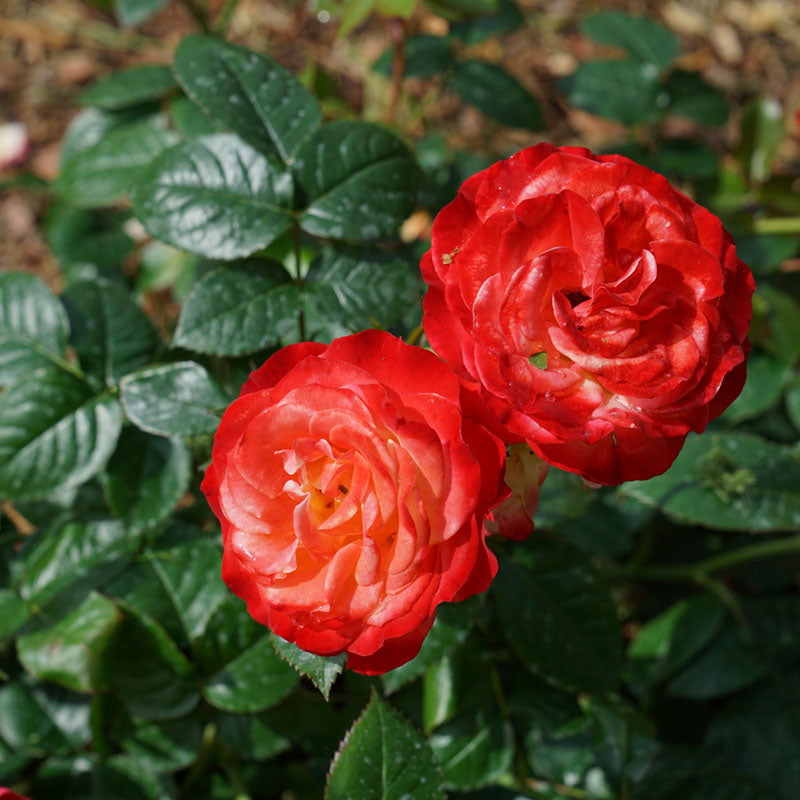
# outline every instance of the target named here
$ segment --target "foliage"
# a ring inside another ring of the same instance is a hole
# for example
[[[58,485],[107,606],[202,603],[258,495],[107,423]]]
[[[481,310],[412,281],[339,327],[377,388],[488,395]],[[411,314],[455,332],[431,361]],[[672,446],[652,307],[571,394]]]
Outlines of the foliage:
[[[793,800],[800,795],[800,596],[798,592],[800,501],[800,285],[781,265],[798,253],[797,231],[785,225],[799,206],[780,170],[778,145],[786,133],[780,104],[753,96],[742,112],[697,74],[677,67],[679,41],[655,21],[603,11],[583,19],[582,33],[622,57],[584,63],[558,89],[567,103],[619,122],[624,137],[615,148],[671,176],[723,218],[757,277],[749,379],[740,397],[706,435],[691,437],[670,471],[653,480],[594,490],[553,467],[542,489],[534,536],[524,542],[490,541],[502,564],[490,591],[465,603],[444,605],[417,658],[378,679],[345,672],[343,659],[307,655],[254,622],[221,580],[219,530],[198,490],[217,422],[252,368],[283,344],[381,326],[416,341],[420,316],[419,245],[400,240],[396,230],[416,208],[435,213],[485,157],[455,152],[435,133],[411,141],[397,127],[323,113],[319,99],[277,61],[205,33],[183,39],[170,69],[145,67],[117,74],[86,90],[63,143],[61,175],[53,185],[45,232],[66,288],[58,294],[29,273],[0,274],[0,781],[33,798],[232,798],[346,798],[583,798],[587,800]],[[524,17],[511,1],[451,0],[428,4],[451,21],[448,37],[412,36],[405,40],[405,75],[452,91],[501,123],[540,131],[546,123],[536,100],[500,67],[471,57],[465,47],[518,29]],[[348,2],[331,7],[350,29],[375,11],[405,17],[413,4]],[[165,5],[164,0],[114,0],[120,24],[136,25]],[[740,131],[728,154],[712,134],[731,112]],[[176,318],[152,315],[152,292],[167,292],[179,308]],[[679,114],[697,134],[670,139],[663,121]],[[154,240],[134,251],[130,222],[134,217]],[[374,65],[377,73],[393,71],[390,55]]]

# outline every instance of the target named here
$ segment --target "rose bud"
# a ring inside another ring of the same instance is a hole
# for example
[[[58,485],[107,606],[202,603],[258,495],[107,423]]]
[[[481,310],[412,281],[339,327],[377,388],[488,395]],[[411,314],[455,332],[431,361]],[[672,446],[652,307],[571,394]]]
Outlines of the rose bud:
[[[441,603],[461,600],[487,589],[498,564],[486,545],[483,522],[491,506],[501,498],[504,445],[483,426],[462,416],[459,379],[434,355],[383,332],[367,331],[326,344],[299,343],[280,350],[248,377],[239,397],[226,411],[214,438],[212,461],[201,486],[222,527],[224,550],[222,572],[226,584],[247,603],[250,615],[305,650],[321,655],[348,654],[347,666],[364,674],[381,674],[415,657]]]
[[[424,330],[433,348],[464,378],[477,382],[508,443],[523,441],[545,461],[602,485],[649,478],[668,469],[690,431],[700,432],[734,400],[744,384],[753,279],[749,268],[737,258],[732,240],[718,218],[673,188],[665,178],[619,155],[596,156],[587,150],[539,144],[470,177],[434,221],[431,250],[422,259],[422,271],[429,287],[424,303]]]

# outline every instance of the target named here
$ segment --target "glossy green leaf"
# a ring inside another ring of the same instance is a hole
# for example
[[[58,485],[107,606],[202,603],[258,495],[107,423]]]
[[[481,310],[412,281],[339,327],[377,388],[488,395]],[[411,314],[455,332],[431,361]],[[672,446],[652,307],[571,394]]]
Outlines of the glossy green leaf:
[[[740,234],[735,237],[738,257],[749,266],[757,277],[765,276],[776,272],[782,262],[797,255],[800,244],[796,236],[792,236],[765,234]]]
[[[217,134],[184,142],[166,151],[141,174],[133,196],[135,213],[147,230],[154,236],[176,246],[206,257],[228,260],[247,255],[265,247],[289,228],[291,221],[288,211],[291,205],[292,179],[262,154],[234,135]]]
[[[272,642],[274,648],[278,655],[282,658],[299,673],[308,677],[327,701],[331,688],[338,677],[344,670],[348,655],[344,654],[327,657],[317,655],[302,650],[293,643],[273,635]]]
[[[32,688],[19,681],[0,686],[0,738],[15,751],[40,758],[53,754],[66,754],[88,741],[88,724],[88,709],[82,699],[78,704],[74,700],[75,696],[36,687]]]
[[[121,428],[122,414],[118,401],[106,395],[95,395],[87,383],[62,370],[55,369],[29,375],[5,390],[0,397],[0,495],[17,499],[41,497],[56,489],[76,486],[89,479],[101,469],[113,451]]]
[[[788,388],[786,396],[786,404],[789,417],[797,430],[800,431],[800,375],[797,375]]]
[[[220,355],[244,355],[297,335],[297,315],[300,309],[300,293],[297,285],[278,263],[267,261],[252,261],[215,269],[197,283],[187,299],[181,314],[173,344],[199,352]]]
[[[561,86],[565,90],[572,105],[600,116],[630,125],[653,120],[660,117],[670,98],[659,88],[657,68],[650,64],[641,64],[631,61],[603,61],[599,60],[581,64],[575,73],[562,81]]]
[[[792,373],[791,367],[761,352],[755,352],[750,355],[747,367],[747,379],[741,393],[721,417],[734,425],[746,420],[756,417],[774,407],[780,400]]]
[[[176,81],[169,67],[156,65],[146,65],[113,73],[107,78],[96,83],[81,93],[79,99],[83,104],[113,111],[148,101],[158,100],[169,92],[177,89]]]
[[[667,687],[667,691],[671,696],[699,700],[716,698],[742,689],[767,674],[769,666],[763,655],[754,648],[747,632],[731,623],[722,632],[701,655],[672,678]]]
[[[235,658],[207,682],[203,690],[204,697],[212,705],[220,710],[238,713],[260,711],[275,705],[292,689],[299,679],[299,675],[275,651],[271,637],[268,633]]]
[[[780,361],[793,366],[800,358],[800,303],[789,293],[782,291],[771,285],[764,283],[759,286],[753,299],[754,315],[754,338],[758,335],[760,346]]]
[[[448,70],[454,61],[454,55],[447,37],[429,35],[416,35],[408,38],[405,43],[404,56],[404,76],[409,77],[429,77],[441,74]],[[390,46],[373,65],[373,70],[388,77],[392,75],[392,66],[394,50]]]
[[[223,127],[217,124],[207,117],[200,108],[183,94],[173,100],[170,105],[170,117],[174,126],[184,137],[189,139],[221,132],[223,131]]]
[[[92,591],[80,605],[52,626],[17,638],[17,651],[21,663],[30,674],[40,680],[52,681],[76,692],[91,692],[106,688],[107,683],[104,671],[105,648],[122,615],[112,601]]]
[[[501,718],[487,719],[481,714],[464,713],[437,729],[429,738],[429,743],[441,766],[444,783],[448,789],[465,790],[475,789],[493,784],[509,769],[514,755],[514,734],[510,723]]]
[[[145,368],[124,377],[120,383],[122,405],[128,418],[139,428],[150,433],[165,436],[187,436],[213,433],[219,425],[220,415],[231,399],[201,365],[191,361],[184,361]]]
[[[566,522],[577,518],[587,510],[597,498],[593,490],[586,487],[581,478],[573,473],[551,467],[545,480],[541,487],[535,519],[536,527],[557,529]]]
[[[70,338],[85,371],[96,376],[109,385],[116,383],[123,375],[149,362],[159,341],[158,335],[147,317],[122,286],[93,282],[81,282],[71,285],[64,296],[72,332]]]
[[[111,688],[136,716],[151,720],[174,719],[184,716],[196,706],[200,698],[189,678],[192,672],[191,665],[162,626],[130,605],[124,605],[125,618],[117,627],[108,651],[107,671]]]
[[[28,619],[30,613],[26,604],[18,596],[13,590],[5,588],[0,588],[0,643],[12,637],[16,632]]]
[[[714,719],[707,732],[707,745],[725,757],[729,765],[751,777],[763,780],[783,800],[792,800],[800,794],[800,764],[795,756],[800,746],[800,694],[796,680],[779,690],[768,681],[732,699]]]
[[[364,241],[385,238],[393,235],[415,206],[420,173],[412,154],[404,143],[385,128],[361,121],[339,121],[324,126],[313,133],[298,150],[292,171],[310,204],[300,217],[300,225],[307,232],[317,236]]]
[[[205,635],[210,621],[229,594],[219,574],[221,552],[217,534],[208,534],[190,527],[183,529],[177,525],[165,530],[161,537],[150,547],[146,549],[136,564],[131,565],[108,586],[108,592],[123,599],[128,604],[159,621],[182,648],[195,643]]]
[[[432,752],[420,733],[374,693],[367,707],[348,733],[332,763],[325,796],[326,800],[349,800],[356,797],[360,800],[399,800],[412,797],[416,800],[444,800],[440,773]]]
[[[743,112],[741,126],[741,136],[737,155],[740,162],[750,180],[755,183],[762,183],[769,177],[772,163],[776,155],[778,147],[785,136],[785,132],[782,109],[778,101],[770,97],[758,97],[747,104]]]
[[[132,720],[123,726],[118,726],[114,733],[126,753],[137,761],[149,771],[156,772],[174,771],[190,766],[195,759],[202,743],[203,727],[202,720],[196,715],[192,715],[187,718],[154,722],[147,720]]]
[[[44,283],[32,275],[10,272],[0,275],[0,387],[40,367],[51,365],[62,361],[69,331],[67,318],[60,303],[50,292]]]
[[[601,44],[616,46],[621,48],[633,59],[643,64],[650,64],[660,69],[666,66],[678,55],[679,45],[677,37],[669,30],[650,18],[633,16],[624,13],[612,11],[603,11],[586,16],[581,22],[581,28],[584,34]]]
[[[456,713],[458,698],[458,671],[453,661],[448,655],[434,663],[426,670],[422,685],[422,712],[423,732],[428,733],[436,728],[452,717]]]
[[[111,509],[118,516],[133,530],[152,528],[167,518],[189,487],[192,465],[190,453],[182,440],[151,435],[130,427],[122,431],[117,448],[108,463],[106,470],[106,488]]]
[[[212,119],[220,122],[253,146],[288,163],[300,144],[320,123],[321,111],[316,99],[287,69],[268,57],[209,36],[188,36],[183,39],[175,54],[174,69],[179,82],[191,99]]]
[[[89,578],[95,571],[103,572],[128,556],[136,549],[137,539],[118,520],[92,520],[88,521],[72,521],[65,524],[55,523],[49,530],[38,533],[36,542],[25,558],[17,581],[20,594],[29,604],[43,605],[51,600],[60,592],[75,583]]]
[[[502,67],[479,60],[468,60],[457,63],[447,83],[464,101],[475,106],[485,114],[506,125],[537,131],[544,127],[544,119],[538,103],[516,78],[506,72]]]
[[[719,631],[725,616],[725,610],[720,600],[713,595],[705,593],[691,596],[676,603],[643,626],[627,651],[630,664],[630,682],[638,689],[644,689],[673,675],[704,648]]]
[[[500,0],[495,12],[472,17],[456,22],[450,26],[450,33],[467,44],[477,44],[493,36],[498,36],[515,30],[524,24],[524,17],[514,0]]]
[[[720,91],[706,83],[699,73],[676,70],[670,74],[664,89],[669,98],[667,111],[671,114],[680,115],[703,125],[712,126],[722,125],[727,119],[729,112],[727,103]]]
[[[220,738],[226,746],[241,757],[258,761],[264,761],[287,749],[292,745],[291,741],[273,730],[271,726],[271,713],[255,714],[231,714],[219,712],[215,719]]]
[[[561,541],[541,536],[531,539],[528,549],[515,551],[514,559],[504,561],[492,586],[507,640],[530,669],[548,680],[570,688],[597,694],[613,690],[618,682],[620,667],[620,634],[614,606],[608,589],[586,556],[576,548]]]
[[[458,603],[443,604],[438,607],[434,624],[424,640],[421,649],[415,658],[381,676],[384,692],[391,693],[424,674],[428,668],[453,651],[464,642],[480,611],[480,606],[476,600],[470,600]]]
[[[399,258],[389,256],[373,250],[342,250],[327,247],[312,265],[307,277],[305,322],[307,335],[312,339],[328,340],[370,327],[389,328],[398,323],[415,297],[421,294],[418,270]]]
[[[120,24],[124,26],[134,26],[148,19],[166,5],[167,0],[113,0],[113,6],[116,17]]]
[[[621,491],[649,505],[656,506],[676,520],[718,529],[761,531],[795,530],[800,524],[800,452],[796,449],[769,442],[749,434],[720,433],[689,437],[679,456],[667,472],[647,481],[625,483]]]
[[[77,154],[66,163],[60,176],[54,184],[54,190],[78,207],[95,208],[117,201],[137,186],[145,168],[163,151],[177,141],[177,136],[172,132],[145,121],[119,127],[111,131],[93,146]]]

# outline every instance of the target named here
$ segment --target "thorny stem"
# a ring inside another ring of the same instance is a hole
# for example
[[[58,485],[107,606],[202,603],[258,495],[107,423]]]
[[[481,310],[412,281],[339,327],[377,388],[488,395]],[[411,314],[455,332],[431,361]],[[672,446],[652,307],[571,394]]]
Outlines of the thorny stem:
[[[393,123],[397,113],[405,70],[405,56],[406,24],[403,18],[397,17],[390,20],[389,25],[389,37],[393,47],[392,64],[392,79],[390,101],[386,117],[386,123]]]
[[[672,582],[693,581],[703,585],[711,574],[745,563],[788,553],[800,553],[800,534],[747,546],[697,562],[685,565],[649,566],[626,568],[621,568],[615,571],[614,577],[627,578],[637,578],[646,580]]]

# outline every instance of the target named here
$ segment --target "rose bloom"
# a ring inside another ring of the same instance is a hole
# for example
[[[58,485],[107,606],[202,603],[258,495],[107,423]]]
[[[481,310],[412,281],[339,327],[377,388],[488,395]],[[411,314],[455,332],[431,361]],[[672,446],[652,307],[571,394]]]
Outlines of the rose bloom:
[[[718,218],[671,187],[665,178],[619,155],[597,156],[585,149],[539,144],[472,176],[434,220],[431,250],[422,259],[422,273],[430,287],[424,301],[424,329],[433,348],[464,377],[478,382],[507,442],[524,441],[547,462],[603,485],[651,477],[669,468],[689,431],[700,432],[738,396],[744,381],[753,279],[749,268],[736,257],[734,245]]]
[[[5,787],[0,787],[0,800],[29,800],[28,798],[23,796],[16,793],[10,789]]]
[[[224,549],[222,572],[226,584],[247,603],[249,613],[257,620],[305,650],[324,656],[347,652],[347,666],[364,674],[380,674],[413,658],[433,622],[438,603],[465,599],[487,588],[498,566],[486,545],[483,519],[500,494],[504,445],[484,427],[463,417],[459,379],[435,355],[382,332],[367,331],[326,344],[299,343],[280,350],[249,376],[238,399],[226,410],[214,440],[212,459],[201,488],[222,525]]]

